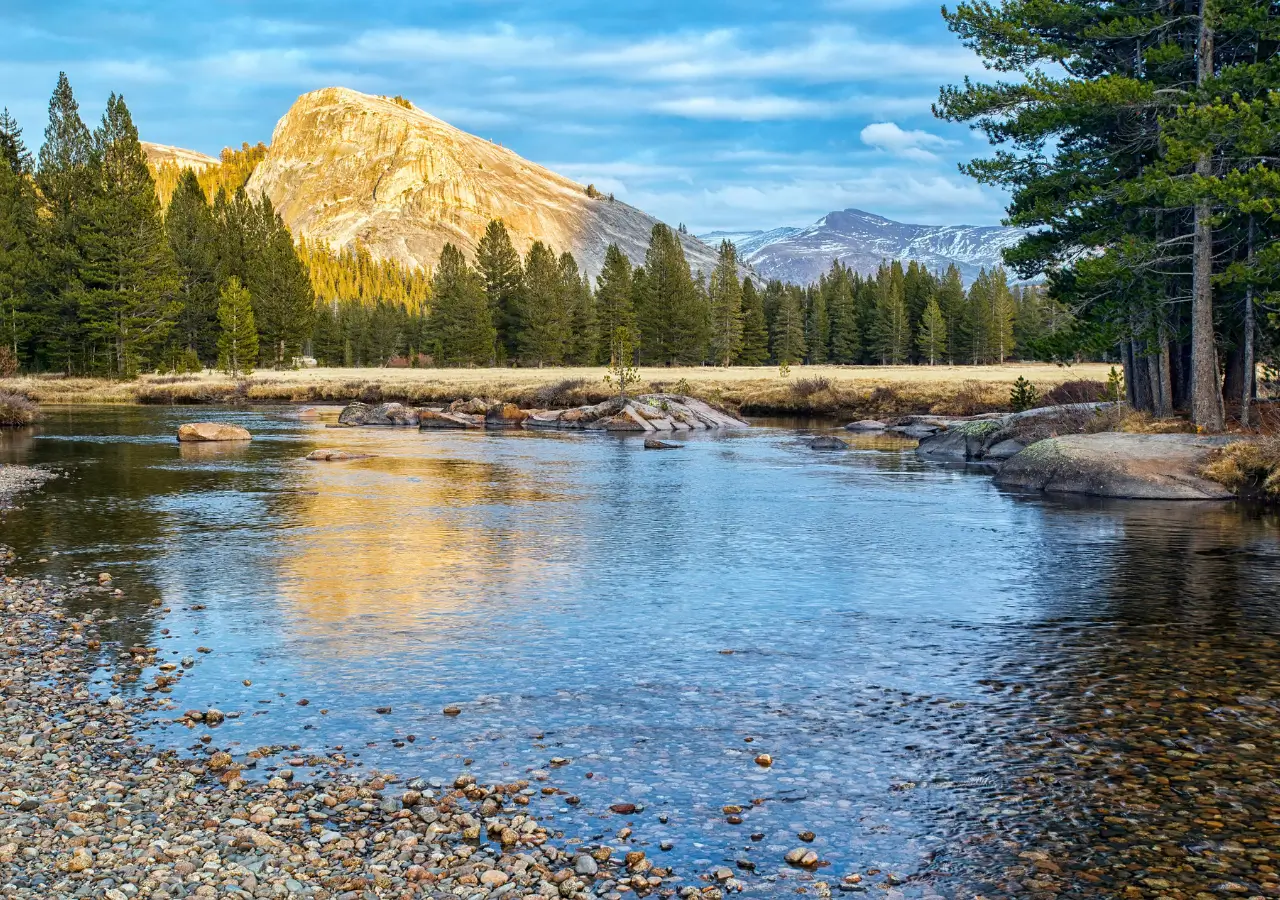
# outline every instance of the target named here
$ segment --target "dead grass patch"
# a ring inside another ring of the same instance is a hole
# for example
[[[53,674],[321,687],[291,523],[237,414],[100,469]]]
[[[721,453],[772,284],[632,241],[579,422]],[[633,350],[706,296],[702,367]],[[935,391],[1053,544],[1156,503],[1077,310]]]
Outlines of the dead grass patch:
[[[1233,443],[1216,452],[1201,473],[1204,477],[1219,483],[1241,496],[1257,496],[1273,502],[1280,500],[1280,437],[1270,436],[1252,440],[1246,440]]]

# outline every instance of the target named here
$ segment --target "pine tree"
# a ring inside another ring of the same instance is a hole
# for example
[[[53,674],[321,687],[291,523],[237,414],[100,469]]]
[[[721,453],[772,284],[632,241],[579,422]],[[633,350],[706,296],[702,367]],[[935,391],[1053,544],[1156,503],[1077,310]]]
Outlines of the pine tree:
[[[608,348],[612,344],[618,328],[628,328],[632,333],[632,346],[639,340],[636,330],[633,302],[633,269],[630,261],[616,244],[610,244],[606,249],[602,270],[597,279],[595,297],[600,332],[600,346]]]
[[[635,286],[637,294],[636,313],[642,339],[641,350],[642,359],[659,364],[697,363],[703,360],[706,348],[710,318],[705,296],[700,294],[694,281],[679,240],[668,226],[660,223],[653,226],[642,278],[637,277]]]
[[[241,284],[237,277],[232,276],[220,291],[217,309],[217,318],[220,330],[217,338],[218,366],[221,370],[234,377],[251,375],[259,354],[258,337],[250,294]]]
[[[432,283],[434,302],[429,321],[437,363],[445,365],[484,365],[493,362],[496,335],[482,277],[468,265],[461,251],[451,244],[445,244]]]
[[[596,365],[599,347],[597,318],[595,300],[590,288],[589,280],[580,272],[572,255],[567,252],[561,254],[559,262],[562,289],[569,320],[566,342],[566,359],[570,364],[586,366]]]
[[[0,346],[6,347],[14,363],[27,363],[26,344],[31,334],[32,294],[38,284],[38,277],[35,271],[39,222],[36,210],[36,195],[31,181],[32,161],[23,141],[20,128],[7,109],[0,115]]]
[[[772,341],[771,347],[774,360],[781,366],[788,366],[804,359],[806,353],[803,308],[803,296],[802,289],[794,285],[783,285],[779,282],[770,282],[769,289],[776,283],[779,291],[777,313],[773,324]]]
[[[165,217],[165,229],[177,268],[178,288],[182,303],[177,325],[178,342],[181,347],[193,350],[202,361],[211,361],[218,350],[215,343],[218,300],[218,234],[212,211],[193,171],[187,168],[172,195]]]
[[[904,275],[900,262],[881,266],[876,280],[875,349],[881,363],[897,365],[906,362],[911,349],[910,344],[911,337],[909,313],[905,300]]]
[[[710,350],[713,361],[720,366],[730,366],[743,348],[743,291],[737,275],[737,255],[736,246],[725,239],[720,246],[716,266],[712,273],[709,289],[711,324],[711,337]]]
[[[80,316],[81,282],[81,233],[85,224],[86,206],[90,203],[95,187],[90,168],[95,161],[94,145],[90,132],[81,119],[78,106],[65,73],[61,73],[49,104],[49,120],[38,156],[36,183],[43,213],[39,235],[42,283],[39,288],[39,311],[37,328],[43,338],[37,350],[38,359],[69,374],[82,370],[90,356],[87,337]]]
[[[917,339],[917,345],[922,358],[928,360],[929,365],[935,365],[938,359],[947,353],[947,324],[936,297],[931,296],[921,316]]]
[[[822,364],[827,362],[830,342],[830,322],[826,293],[819,287],[810,286],[806,291],[806,338],[809,362],[813,364]]]
[[[940,310],[947,324],[946,344],[948,361],[954,363],[964,344],[964,324],[966,320],[967,297],[959,271],[953,263],[948,268],[939,286],[936,296]]]
[[[503,221],[495,219],[489,222],[477,248],[476,266],[485,282],[485,289],[493,321],[498,333],[499,359],[515,358],[519,351],[517,339],[520,326],[520,294],[523,276],[521,261]]]
[[[301,355],[304,341],[310,333],[315,304],[309,276],[294,247],[292,237],[266,196],[262,195],[256,204],[240,191],[237,196],[238,217],[244,230],[243,277],[254,303],[254,313],[259,332],[261,359],[277,369],[291,367],[295,358]]]
[[[526,255],[524,287],[521,302],[521,322],[518,345],[520,357],[527,362],[541,366],[563,364],[570,345],[571,310],[560,265],[552,250],[540,241],[535,241]]]
[[[157,196],[136,129],[123,98],[111,94],[100,128],[94,134],[96,149],[91,169],[97,181],[80,235],[81,317],[88,335],[103,352],[95,367],[122,377],[131,377],[157,362],[180,309],[174,260],[163,227]]]
[[[833,260],[831,268],[821,279],[820,284],[830,323],[830,360],[840,364],[852,364],[857,363],[861,349],[861,337],[859,332],[852,278],[848,269],[838,260]]]
[[[743,313],[742,348],[736,361],[738,365],[753,366],[760,366],[766,363],[769,357],[769,334],[762,299],[751,278],[746,278],[742,284],[742,307]]]

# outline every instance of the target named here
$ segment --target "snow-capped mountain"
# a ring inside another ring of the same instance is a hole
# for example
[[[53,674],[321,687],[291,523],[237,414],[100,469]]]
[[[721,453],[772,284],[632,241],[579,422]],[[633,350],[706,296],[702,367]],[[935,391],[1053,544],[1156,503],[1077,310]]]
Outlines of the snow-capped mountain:
[[[726,238],[737,246],[740,259],[753,267],[761,277],[803,284],[815,282],[835,258],[864,275],[874,273],[885,260],[917,261],[931,270],[943,271],[954,263],[967,285],[983,270],[1002,264],[1001,250],[1018,242],[1026,232],[1022,229],[1000,226],[935,226],[904,224],[856,209],[832,212],[807,228],[782,227],[766,231],[721,231],[698,236],[713,247]]]

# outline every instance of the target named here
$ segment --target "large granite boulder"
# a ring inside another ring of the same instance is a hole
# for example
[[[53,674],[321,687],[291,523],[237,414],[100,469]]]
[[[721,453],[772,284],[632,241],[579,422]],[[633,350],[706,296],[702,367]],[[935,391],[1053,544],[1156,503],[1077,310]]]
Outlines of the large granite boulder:
[[[369,409],[363,424],[367,425],[380,426],[412,427],[418,424],[418,416],[415,411],[397,402],[381,403]]]
[[[849,445],[844,441],[836,437],[827,435],[817,437],[810,441],[808,445],[809,449],[820,451],[843,451],[849,449]]]
[[[366,424],[371,407],[367,404],[359,401],[353,401],[343,409],[338,418],[338,424],[342,426],[358,426]]]
[[[252,437],[248,430],[240,426],[228,423],[206,423],[188,423],[180,426],[177,433],[177,441],[182,442],[216,442],[249,441]]]
[[[1138,434],[1107,432],[1092,434],[1075,434],[1038,441],[1004,463],[996,473],[996,484],[1012,488],[1105,497],[1162,500],[1223,500],[1235,497],[1230,490],[1199,475],[1211,454],[1229,442],[1230,438],[1183,434]]]
[[[930,434],[921,435],[917,453],[922,457],[959,461],[1000,461],[1014,456],[1026,446],[1046,436],[1078,431],[1084,423],[1114,404],[1104,403],[1083,403],[1044,407],[1003,415],[986,415],[960,420],[936,421],[938,428]]]

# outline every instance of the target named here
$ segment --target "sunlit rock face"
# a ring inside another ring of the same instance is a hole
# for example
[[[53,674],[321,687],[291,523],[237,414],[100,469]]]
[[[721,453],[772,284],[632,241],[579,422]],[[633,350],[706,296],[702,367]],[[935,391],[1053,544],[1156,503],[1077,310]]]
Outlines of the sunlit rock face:
[[[208,168],[219,164],[219,160],[200,152],[146,141],[141,141],[141,145],[149,165],[154,169],[166,164],[172,164],[182,168],[189,168],[198,173]]]
[[[508,149],[458,129],[417,108],[343,88],[327,88],[303,95],[277,124],[267,156],[246,185],[250,193],[265,192],[295,235],[341,247],[360,241],[376,256],[412,265],[433,266],[448,241],[473,254],[489,220],[499,217],[506,225],[518,250],[525,252],[533,241],[542,240],[558,252],[568,250],[592,276],[599,273],[607,245],[616,242],[635,263],[642,263],[655,218],[606,195],[588,197],[586,187],[524,159]],[[709,273],[714,265],[714,250],[690,235],[680,235],[692,269]]]

